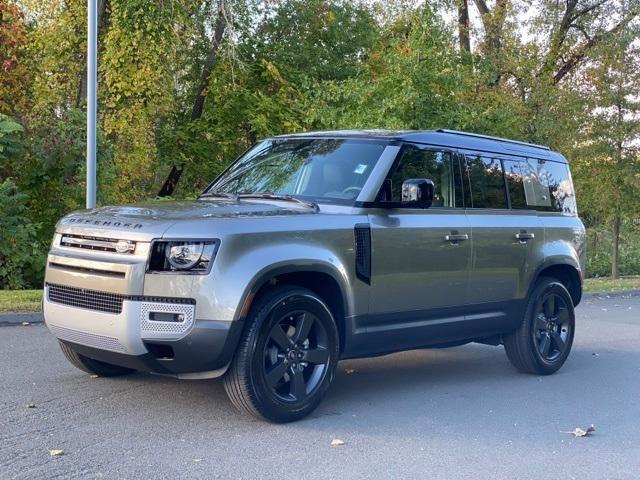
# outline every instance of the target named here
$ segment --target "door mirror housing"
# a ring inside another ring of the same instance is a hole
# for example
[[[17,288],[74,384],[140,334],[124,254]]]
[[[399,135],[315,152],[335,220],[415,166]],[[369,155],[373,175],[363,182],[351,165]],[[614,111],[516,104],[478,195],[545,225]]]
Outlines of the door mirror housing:
[[[401,200],[403,208],[404,207],[429,208],[432,204],[434,195],[434,184],[432,180],[424,178],[406,179],[402,185],[402,196]]]

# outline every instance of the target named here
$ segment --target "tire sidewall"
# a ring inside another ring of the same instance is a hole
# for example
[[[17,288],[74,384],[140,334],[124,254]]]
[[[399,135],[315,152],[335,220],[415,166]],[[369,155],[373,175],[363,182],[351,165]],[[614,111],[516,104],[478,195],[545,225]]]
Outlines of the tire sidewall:
[[[553,373],[562,367],[571,351],[575,333],[575,314],[573,302],[569,293],[562,283],[553,279],[544,279],[535,289],[532,293],[526,312],[527,326],[526,334],[530,345],[529,352],[533,360],[540,370],[547,374]],[[566,304],[568,311],[570,326],[570,331],[566,342],[567,346],[560,356],[552,361],[545,359],[540,353],[534,341],[535,315],[536,307],[542,298],[549,293],[553,293],[562,296]]]
[[[250,337],[247,354],[248,379],[256,399],[256,406],[265,417],[277,421],[292,421],[303,417],[316,408],[332,382],[339,355],[339,345],[337,329],[333,316],[325,303],[314,293],[305,289],[297,288],[288,288],[278,293],[268,300],[255,317],[249,333]],[[316,387],[304,401],[299,403],[287,402],[278,399],[271,391],[266,382],[263,371],[263,350],[271,329],[282,317],[288,310],[306,310],[315,315],[327,331],[329,355],[329,364],[322,379]]]

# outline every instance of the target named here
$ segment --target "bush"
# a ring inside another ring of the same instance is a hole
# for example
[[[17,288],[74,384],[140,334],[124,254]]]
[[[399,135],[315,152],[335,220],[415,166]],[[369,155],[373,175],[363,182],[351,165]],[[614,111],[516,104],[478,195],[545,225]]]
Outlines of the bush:
[[[21,150],[22,145],[20,135],[23,131],[23,127],[8,116],[0,113],[0,161],[9,159],[18,154]]]
[[[28,199],[26,195],[20,192],[11,179],[6,179],[0,185],[0,289],[16,289],[40,286],[44,268],[44,250],[37,241],[38,225],[33,223],[26,215],[27,210],[26,203]]]
[[[605,224],[601,224],[587,229],[587,277],[593,277],[610,276],[611,272],[612,242],[612,235],[610,226]],[[631,225],[630,221],[625,221],[621,226],[619,252],[619,267],[620,275],[640,275],[640,227]]]
[[[29,217],[40,224],[38,233],[41,244],[46,246],[50,243],[56,223],[62,216],[74,210],[84,208],[85,202],[86,152],[86,116],[80,109],[69,109],[58,118],[42,119],[31,123],[29,141],[25,143],[24,153],[16,170],[15,179],[20,190],[28,196],[27,207]],[[96,202],[101,205],[113,203],[112,195],[122,186],[118,183],[113,167],[111,147],[98,131],[97,162],[98,197]]]

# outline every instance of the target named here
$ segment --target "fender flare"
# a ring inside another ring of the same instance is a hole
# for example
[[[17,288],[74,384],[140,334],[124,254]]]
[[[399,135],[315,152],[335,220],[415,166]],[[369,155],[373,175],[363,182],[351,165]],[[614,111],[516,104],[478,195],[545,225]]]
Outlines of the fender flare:
[[[544,261],[541,265],[538,266],[532,278],[532,280],[527,291],[527,299],[529,298],[534,287],[544,270],[551,267],[560,266],[566,266],[570,267],[575,271],[579,281],[579,290],[577,298],[574,302],[575,307],[579,304],[582,298],[583,288],[583,279],[581,267],[576,261],[568,257],[550,257]]]
[[[350,308],[350,304],[346,293],[347,289],[343,278],[339,274],[336,268],[319,262],[312,262],[307,264],[270,265],[264,268],[254,276],[248,284],[240,299],[239,308],[236,313],[235,321],[244,321],[256,294],[272,278],[281,275],[291,273],[320,273],[328,275],[337,283],[341,294],[341,300],[345,317],[349,315]]]

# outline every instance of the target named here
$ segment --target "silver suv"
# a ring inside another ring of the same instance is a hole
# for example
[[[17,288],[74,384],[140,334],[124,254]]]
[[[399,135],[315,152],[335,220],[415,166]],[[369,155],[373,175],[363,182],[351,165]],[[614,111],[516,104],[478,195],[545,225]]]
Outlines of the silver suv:
[[[45,321],[70,362],[81,370],[102,376],[123,375],[137,370],[189,379],[222,377],[229,398],[241,410],[276,423],[301,419],[317,406],[330,385],[339,359],[379,355],[410,349],[452,346],[473,342],[504,346],[509,359],[519,371],[549,375],[560,368],[570,352],[574,335],[574,306],[581,302],[585,231],[577,215],[574,192],[566,158],[542,146],[454,131],[335,131],[279,136],[261,141],[233,163],[194,201],[157,202],[73,212],[59,221],[47,263],[44,302]]]

